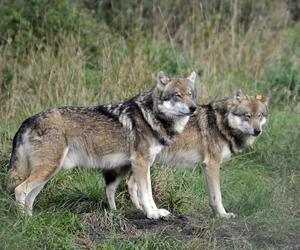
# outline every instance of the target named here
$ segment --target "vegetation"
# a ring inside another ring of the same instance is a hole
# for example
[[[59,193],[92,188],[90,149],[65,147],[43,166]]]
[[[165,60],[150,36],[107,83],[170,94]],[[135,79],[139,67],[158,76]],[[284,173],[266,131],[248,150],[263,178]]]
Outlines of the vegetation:
[[[300,221],[299,217],[300,195],[300,143],[300,68],[300,38],[298,17],[283,1],[222,0],[184,1],[129,0],[125,1],[72,0],[1,0],[0,5],[0,172],[0,201],[0,249],[7,249],[250,249],[296,249],[300,247]],[[222,169],[222,186],[225,208],[240,215],[237,219],[227,220],[212,218],[205,187],[200,165],[190,169],[178,169],[158,165],[153,167],[152,175],[155,199],[160,206],[171,210],[178,218],[168,221],[152,222],[147,220],[132,207],[124,182],[121,186],[117,198],[118,212],[108,212],[105,207],[104,182],[100,174],[95,171],[76,170],[68,173],[60,173],[52,179],[38,197],[32,219],[22,215],[15,204],[13,195],[5,190],[6,170],[9,160],[13,136],[24,119],[43,110],[65,105],[90,105],[122,101],[155,85],[155,75],[160,69],[171,75],[186,75],[195,69],[198,74],[199,104],[230,95],[239,87],[249,94],[262,94],[271,96],[271,118],[268,128],[258,141],[255,147],[232,158]]]

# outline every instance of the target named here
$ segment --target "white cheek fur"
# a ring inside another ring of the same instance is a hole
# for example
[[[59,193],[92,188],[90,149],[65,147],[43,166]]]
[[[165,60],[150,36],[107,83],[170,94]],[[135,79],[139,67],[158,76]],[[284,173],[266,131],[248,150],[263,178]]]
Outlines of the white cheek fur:
[[[228,117],[229,125],[229,126],[233,128],[238,129],[239,125],[240,127],[241,122],[240,118],[239,118],[236,116],[231,114],[230,113]]]
[[[232,114],[229,114],[228,118],[229,124],[229,126],[235,129],[237,129],[245,133],[253,133],[253,129],[249,124],[248,122],[244,121],[239,117]]]
[[[267,120],[264,116],[260,123],[260,128],[262,131],[262,127],[266,124]]]
[[[163,113],[167,115],[180,115],[189,113],[189,109],[187,105],[184,103],[180,102],[176,102],[173,104],[172,105],[171,101],[165,101],[160,105],[158,105],[159,110]]]

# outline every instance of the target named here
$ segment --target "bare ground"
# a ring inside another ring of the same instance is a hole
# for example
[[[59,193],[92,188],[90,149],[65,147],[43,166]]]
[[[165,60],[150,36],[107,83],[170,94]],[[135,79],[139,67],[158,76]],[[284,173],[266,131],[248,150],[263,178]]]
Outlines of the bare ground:
[[[146,233],[165,237],[170,236],[182,242],[189,242],[196,239],[202,239],[211,243],[218,248],[229,248],[233,241],[240,241],[244,242],[243,248],[248,249],[252,248],[283,249],[287,250],[294,249],[300,249],[300,239],[297,233],[289,235],[284,238],[276,238],[269,236],[259,228],[248,224],[245,220],[241,219],[226,220],[224,223],[215,223],[215,220],[209,221],[198,215],[174,215],[166,220],[149,220],[140,212],[128,214],[122,218],[111,216],[105,217],[92,213],[85,213],[81,215],[83,220],[86,233],[89,238],[77,238],[76,243],[80,246],[87,249],[91,248],[93,244],[109,238],[112,236],[116,236],[121,239],[126,239],[133,242]]]

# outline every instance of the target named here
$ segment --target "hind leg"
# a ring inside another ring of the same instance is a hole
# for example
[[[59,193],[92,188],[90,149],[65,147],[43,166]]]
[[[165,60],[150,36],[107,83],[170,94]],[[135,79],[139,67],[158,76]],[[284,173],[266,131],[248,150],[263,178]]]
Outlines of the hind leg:
[[[42,183],[38,185],[37,186],[37,187],[32,190],[26,198],[25,200],[26,208],[27,213],[31,216],[32,216],[33,204],[35,199],[40,192],[42,190],[46,183]]]
[[[52,176],[57,172],[57,168],[55,167],[50,167],[45,165],[43,166],[35,167],[34,169],[28,178],[15,189],[15,194],[16,200],[26,214],[31,215],[32,215],[32,209],[34,201],[36,197],[42,189]]]
[[[16,187],[15,192],[16,201],[17,201],[23,211],[27,214],[31,216],[32,214],[32,209],[34,201],[39,192],[41,191],[45,184],[46,184],[47,180],[41,181],[43,180],[37,179],[33,179],[35,178],[34,176],[30,176],[29,178],[18,186]]]
[[[26,180],[16,187],[15,192],[16,201],[17,201],[23,210],[25,212],[29,215],[32,215],[32,210],[34,201],[36,197],[45,185],[60,169],[65,156],[67,154],[68,148],[60,152],[63,152],[60,157],[48,151],[49,154],[43,154],[45,159],[42,162],[41,160],[37,161],[38,158],[37,153],[31,160],[32,162],[39,163],[43,162],[43,165],[32,164],[32,170],[29,176]],[[38,153],[40,154],[42,150]],[[56,151],[57,154],[57,148]]]

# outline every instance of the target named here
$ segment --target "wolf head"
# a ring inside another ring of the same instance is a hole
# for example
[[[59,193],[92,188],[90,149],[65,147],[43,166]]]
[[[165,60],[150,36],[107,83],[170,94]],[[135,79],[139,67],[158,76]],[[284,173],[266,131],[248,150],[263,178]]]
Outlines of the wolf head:
[[[156,100],[155,106],[159,114],[169,118],[173,119],[177,117],[182,117],[191,115],[195,112],[197,107],[194,101],[195,97],[195,87],[196,73],[192,72],[187,78],[170,78],[166,76],[163,72],[159,72],[157,76],[157,84],[154,92],[156,96],[155,100]]]
[[[260,135],[264,127],[267,123],[268,119],[268,97],[259,95],[253,96],[243,95],[241,91],[239,90],[235,93],[235,97],[229,103],[228,108],[229,112],[228,113],[228,123],[231,128],[241,132],[246,135],[256,136]]]

